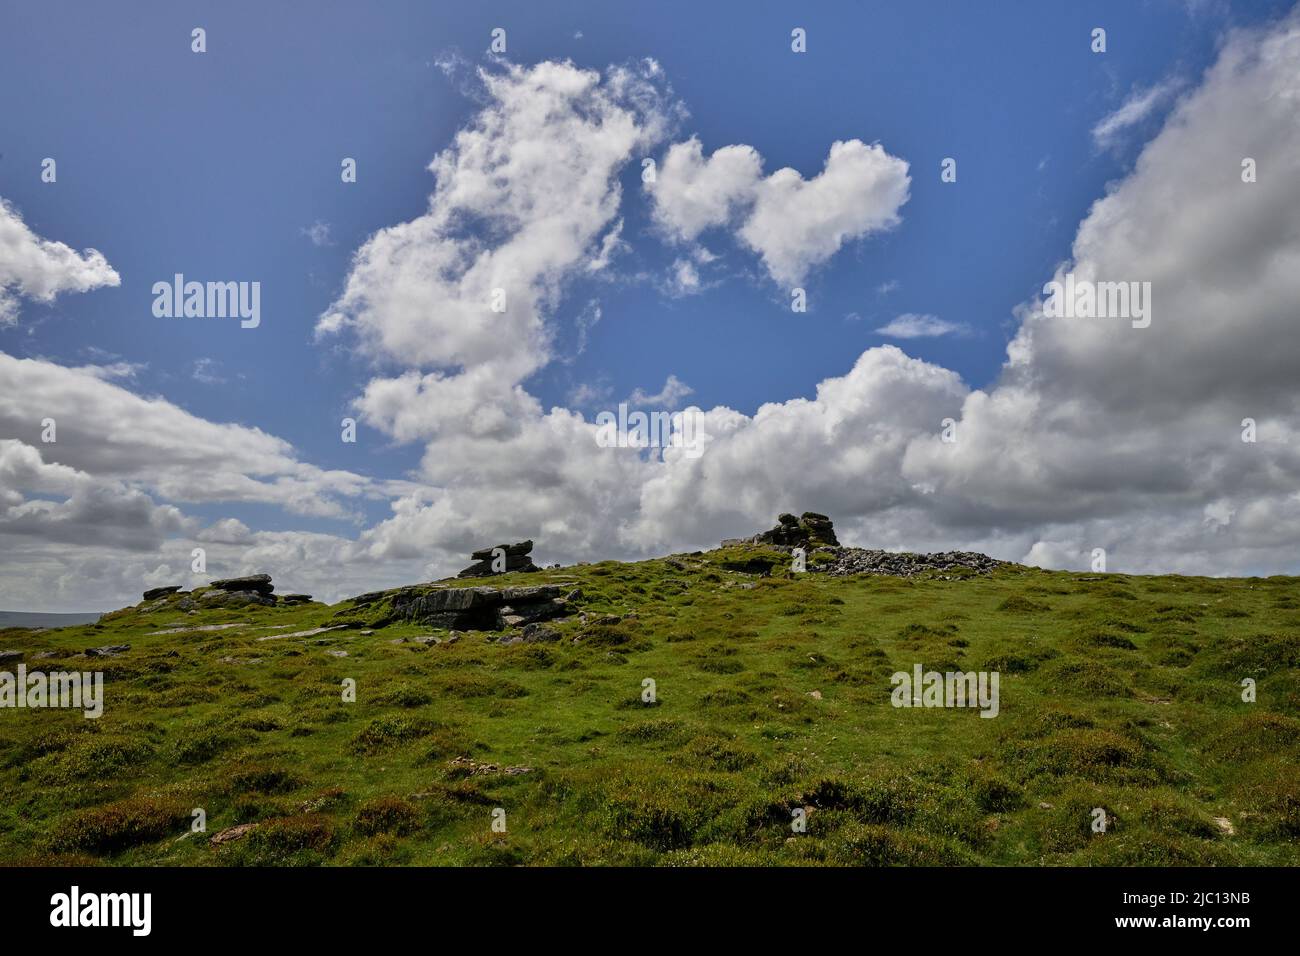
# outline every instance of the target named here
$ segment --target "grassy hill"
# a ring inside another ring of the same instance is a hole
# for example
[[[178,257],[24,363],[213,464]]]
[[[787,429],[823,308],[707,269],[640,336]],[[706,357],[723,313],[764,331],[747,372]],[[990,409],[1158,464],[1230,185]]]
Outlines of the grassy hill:
[[[61,710],[0,710],[0,861],[107,864],[830,864],[1297,864],[1300,859],[1300,586],[1295,578],[1229,579],[1077,574],[1004,566],[988,575],[852,576],[786,572],[787,555],[758,545],[628,564],[611,562],[447,584],[457,586],[559,583],[580,590],[567,617],[547,624],[559,641],[501,644],[508,632],[449,631],[392,619],[390,596],[340,604],[181,611],[178,595],[107,615],[97,624],[44,631],[0,630],[0,650],[23,650],[28,669],[105,671],[105,709],[98,721]],[[890,675],[919,663],[937,670],[999,671],[1000,714],[984,720],[977,710],[892,707]],[[89,647],[124,644],[131,649],[103,659],[80,656]],[[207,831],[188,835],[192,810],[206,811]],[[1243,703],[1241,680],[1256,679],[1258,702]],[[792,833],[792,810],[806,808],[807,832]],[[495,808],[505,810],[506,833],[492,832]],[[346,678],[356,681],[356,702],[341,700]],[[1091,829],[1097,807],[1105,809],[1106,833]],[[656,702],[642,701],[644,680],[655,681]]]

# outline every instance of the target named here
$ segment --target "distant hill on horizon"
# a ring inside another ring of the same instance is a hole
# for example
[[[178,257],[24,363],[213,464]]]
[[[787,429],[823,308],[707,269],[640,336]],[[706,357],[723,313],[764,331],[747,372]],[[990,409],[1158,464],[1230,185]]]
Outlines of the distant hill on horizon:
[[[9,611],[0,610],[0,628],[23,627],[63,627],[97,622],[103,612],[56,613]]]

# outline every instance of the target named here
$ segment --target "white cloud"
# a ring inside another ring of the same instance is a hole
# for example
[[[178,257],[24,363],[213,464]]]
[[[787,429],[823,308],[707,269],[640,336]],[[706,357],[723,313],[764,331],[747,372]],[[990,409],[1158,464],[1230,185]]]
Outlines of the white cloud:
[[[1173,96],[1183,86],[1180,80],[1168,80],[1152,86],[1135,90],[1119,107],[1096,124],[1091,133],[1097,146],[1104,148],[1114,144],[1120,133],[1144,121]]]
[[[120,278],[100,252],[89,248],[80,253],[63,243],[40,238],[25,224],[17,210],[0,198],[0,326],[14,324],[17,320],[19,296],[40,302],[49,302],[62,292],[84,292],[99,287],[120,285]]]
[[[298,460],[289,444],[256,428],[211,422],[193,415],[162,398],[145,398],[113,382],[104,367],[69,368],[36,359],[19,359],[0,352],[0,433],[41,449],[47,459],[96,477],[127,482],[174,502],[260,502],[277,504],[297,514],[342,517],[350,514],[342,499],[363,495],[384,497],[383,490],[369,479],[347,471],[326,471]],[[56,442],[43,445],[41,422],[48,417],[56,422]]]
[[[679,380],[675,375],[670,374],[659,392],[654,394],[649,394],[638,388],[632,394],[629,399],[629,404],[636,406],[675,409],[683,398],[693,394],[694,388]]]
[[[648,66],[611,69],[605,74],[547,61],[531,68],[505,65],[500,72],[480,71],[488,103],[429,166],[437,182],[426,213],[415,220],[378,231],[357,253],[343,294],[317,324],[321,336],[352,328],[369,352],[413,367],[491,367],[506,389],[543,365],[550,357],[542,313],[554,304],[564,280],[586,261],[600,262],[617,232],[621,191],[616,174],[634,156],[664,135],[672,113]],[[505,312],[493,312],[494,290],[505,291]]]
[[[667,289],[668,294],[675,296],[682,296],[695,294],[701,291],[701,281],[697,268],[691,260],[683,258],[677,258],[673,263],[670,272],[670,278]]]
[[[213,385],[226,383],[227,379],[218,372],[219,364],[213,359],[204,357],[194,361],[192,369],[192,377],[202,384]]]
[[[299,233],[308,238],[313,245],[319,247],[325,247],[333,244],[330,224],[317,219],[311,226],[302,228]]]
[[[694,138],[670,147],[653,186],[648,187],[654,202],[653,214],[660,227],[672,238],[690,243],[707,229],[725,226],[734,228],[740,241],[760,256],[770,276],[779,283],[798,286],[812,268],[828,260],[848,241],[895,227],[899,221],[898,211],[908,198],[908,164],[877,145],[869,146],[857,140],[832,143],[823,171],[808,181],[790,167],[762,176],[762,157],[751,146],[735,145],[721,148],[705,159],[700,141]]]
[[[885,325],[874,330],[879,334],[894,338],[907,339],[942,336],[948,334],[967,332],[967,327],[961,324],[943,320],[934,315],[907,313],[898,316]]]
[[[211,538],[209,560],[226,572],[269,570],[284,588],[336,596],[454,571],[473,547],[532,536],[540,561],[637,556],[699,546],[768,525],[777,511],[812,509],[833,515],[845,542],[881,547],[968,548],[1057,566],[1086,567],[1093,547],[1106,547],[1113,570],[1219,573],[1296,570],[1300,522],[1300,403],[1295,305],[1300,299],[1300,121],[1300,30],[1294,17],[1268,35],[1234,34],[1201,87],[1183,98],[1129,175],[1088,211],[1062,268],[1084,278],[1152,282],[1153,322],[1142,330],[1125,321],[1044,319],[1040,301],[1027,302],[1000,378],[973,391],[955,373],[887,346],[866,350],[846,373],[820,382],[814,397],[764,403],[752,416],[721,406],[704,413],[705,452],[694,460],[669,447],[660,458],[596,444],[594,424],[568,408],[545,408],[525,387],[529,376],[553,360],[549,322],[565,278],[588,267],[619,220],[618,174],[666,127],[670,113],[649,68],[618,78],[551,63],[490,76],[485,110],[434,163],[438,184],[425,217],[376,234],[358,254],[344,294],[321,322],[322,334],[351,328],[376,358],[408,364],[406,372],[372,379],[356,402],[364,419],[396,441],[425,445],[412,482],[384,484],[303,464],[285,442],[254,429],[205,422],[160,399],[142,399],[100,374],[0,356],[0,434],[17,435],[0,493],[15,529],[1,533],[0,604],[31,607],[47,600],[84,608],[77,595],[112,595],[186,572],[190,541]],[[858,144],[811,181],[791,173],[772,187],[768,212],[795,206],[787,237],[756,226],[751,237],[776,277],[812,267],[865,221],[821,206],[862,187],[858,164],[866,160],[897,190],[896,161]],[[216,521],[204,529],[131,501],[139,490],[166,500],[253,500],[326,509],[355,494],[393,495],[392,515],[350,540],[332,535],[242,530]],[[93,543],[81,548],[27,533],[24,521],[59,522],[49,501],[104,518],[104,541],[141,527],[142,552]],[[664,223],[693,243],[719,213],[687,189]],[[499,281],[514,291],[504,317],[486,312],[479,295]],[[59,416],[58,446],[41,446],[32,425],[51,412]],[[729,225],[744,231],[761,201],[756,185],[750,207],[726,205]],[[1242,155],[1259,161],[1259,183],[1239,181]],[[1239,422],[1258,419],[1260,442],[1241,443]],[[682,168],[695,176],[714,160],[686,152]],[[957,443],[940,442],[941,421],[957,418]],[[820,236],[801,250],[785,241],[804,230]],[[882,223],[890,203],[869,203]]]
[[[1002,376],[987,389],[971,391],[955,373],[885,346],[865,351],[848,374],[821,382],[815,398],[766,403],[752,417],[721,406],[705,413],[706,451],[694,461],[667,450],[661,461],[595,445],[592,424],[563,408],[546,412],[516,389],[511,413],[486,426],[437,431],[420,404],[438,405],[437,383],[412,375],[384,402],[377,382],[362,400],[395,438],[428,441],[420,475],[435,491],[397,503],[393,517],[362,535],[371,555],[448,552],[496,537],[533,536],[551,560],[634,555],[703,545],[764,526],[777,511],[810,508],[835,516],[849,542],[890,547],[975,547],[1008,558],[1087,568],[1093,547],[1108,548],[1112,568],[1223,573],[1297,567],[1293,544],[1300,529],[1300,442],[1294,441],[1300,343],[1292,329],[1300,288],[1300,245],[1290,224],[1300,219],[1300,123],[1296,123],[1300,49],[1293,22],[1268,39],[1237,35],[1201,89],[1186,99],[1136,163],[1135,172],[1096,203],[1079,229],[1069,267],[1082,278],[1153,281],[1154,321],[1148,330],[1103,320],[1043,320],[1040,302],[1027,303]],[[676,162],[685,175],[658,214],[686,242],[732,207],[691,193],[690,185],[716,169],[688,143],[664,162],[656,188],[672,181]],[[1246,148],[1271,175],[1257,184],[1242,184],[1237,174]],[[1240,443],[1238,422],[1250,414],[1262,423],[1259,444]],[[957,418],[956,444],[940,442],[941,422]]]

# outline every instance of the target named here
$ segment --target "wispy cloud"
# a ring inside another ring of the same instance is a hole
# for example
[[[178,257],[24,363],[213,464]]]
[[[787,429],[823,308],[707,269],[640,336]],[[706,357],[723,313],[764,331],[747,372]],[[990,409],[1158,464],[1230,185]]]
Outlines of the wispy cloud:
[[[936,337],[954,333],[963,334],[969,329],[963,324],[950,322],[929,314],[906,313],[898,316],[886,325],[874,330],[879,334],[894,338],[909,339],[927,337]]]
[[[226,383],[226,378],[218,373],[218,363],[210,358],[200,358],[193,363],[192,378],[202,384],[213,385]]]
[[[332,245],[331,228],[329,223],[317,219],[311,226],[302,228],[299,232],[308,238],[314,246],[321,247]]]
[[[1099,148],[1107,148],[1115,143],[1120,133],[1146,119],[1171,98],[1183,85],[1181,80],[1171,79],[1147,88],[1135,90],[1119,108],[1102,119],[1092,130],[1092,137]]]

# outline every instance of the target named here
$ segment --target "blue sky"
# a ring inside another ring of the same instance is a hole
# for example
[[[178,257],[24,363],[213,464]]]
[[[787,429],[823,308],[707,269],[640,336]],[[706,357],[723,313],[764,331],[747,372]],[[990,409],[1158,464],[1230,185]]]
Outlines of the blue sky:
[[[485,65],[491,29],[507,29],[509,62],[523,66],[564,59],[592,71],[652,57],[687,116],[649,154],[661,160],[669,143],[698,136],[706,155],[723,146],[748,143],[762,156],[765,175],[789,165],[808,179],[820,173],[832,142],[857,138],[909,163],[910,193],[897,227],[850,241],[808,274],[809,313],[791,314],[788,294],[733,237],[715,233],[705,244],[722,259],[699,295],[670,295],[662,283],[681,251],[656,231],[636,161],[622,168],[620,279],[567,276],[545,317],[555,354],[521,384],[547,409],[562,405],[590,415],[635,391],[656,392],[670,374],[691,386],[690,403],[753,415],[763,403],[814,397],[818,383],[847,373],[862,352],[892,341],[875,330],[903,314],[931,315],[964,328],[960,333],[894,341],[907,355],[951,372],[976,390],[995,384],[1020,321],[1016,312],[1066,258],[1091,205],[1126,176],[1177,100],[1172,94],[1107,145],[1098,145],[1093,128],[1135,95],[1164,83],[1195,90],[1232,28],[1274,22],[1287,3],[1074,3],[736,4],[480,3],[134,4],[130,16],[104,4],[7,4],[0,44],[0,192],[40,237],[100,251],[121,277],[120,285],[23,304],[20,322],[0,326],[0,352],[69,366],[122,361],[138,366],[123,386],[140,396],[160,397],[204,420],[253,427],[290,442],[300,460],[381,480],[415,475],[428,444],[400,440],[362,419],[358,445],[340,443],[337,424],[372,377],[400,374],[403,364],[312,331],[343,290],[352,255],[376,231],[422,215],[434,186],[427,164],[484,105],[472,68]],[[261,281],[261,327],[153,317],[151,286],[179,272],[196,279]],[[391,515],[389,499],[358,497],[349,516],[301,515],[267,502],[195,500],[183,509],[202,523],[233,517],[258,531],[313,531],[349,537]],[[579,352],[577,322],[594,301],[602,313]],[[39,165],[46,156],[58,159],[58,184],[41,183]],[[340,183],[339,160],[357,158],[358,183]],[[808,53],[791,53],[790,29],[808,31]],[[190,29],[206,28],[208,52],[190,52]],[[939,182],[944,157],[957,158],[958,182]],[[1104,55],[1088,49],[1095,25],[1108,31]],[[315,223],[329,228],[322,243],[307,235]],[[462,57],[453,76],[437,64]]]

